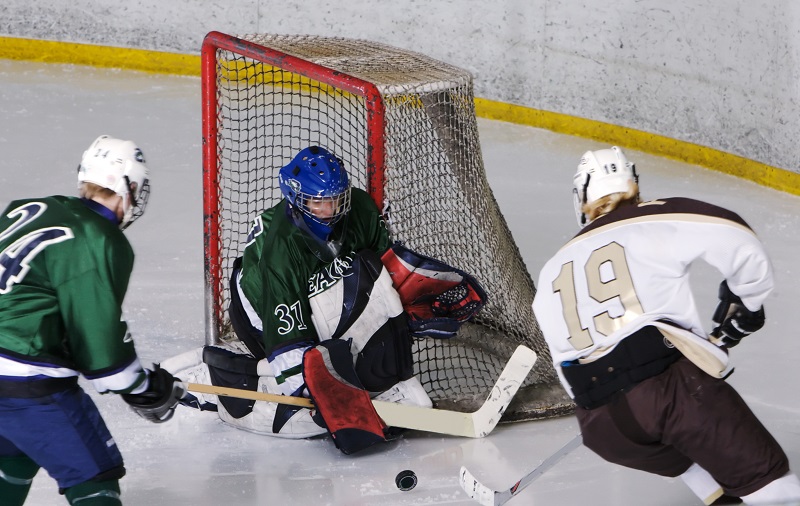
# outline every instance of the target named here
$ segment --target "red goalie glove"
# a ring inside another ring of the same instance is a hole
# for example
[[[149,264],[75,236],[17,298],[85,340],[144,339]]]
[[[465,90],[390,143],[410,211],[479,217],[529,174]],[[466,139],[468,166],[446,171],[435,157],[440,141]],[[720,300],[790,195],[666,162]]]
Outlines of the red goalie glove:
[[[409,327],[413,337],[449,338],[455,336],[461,325],[472,318],[485,304],[486,294],[475,278],[464,272],[432,258],[411,251],[396,242],[391,248],[384,253],[381,259],[392,277],[393,284],[399,295],[404,308],[410,319]]]

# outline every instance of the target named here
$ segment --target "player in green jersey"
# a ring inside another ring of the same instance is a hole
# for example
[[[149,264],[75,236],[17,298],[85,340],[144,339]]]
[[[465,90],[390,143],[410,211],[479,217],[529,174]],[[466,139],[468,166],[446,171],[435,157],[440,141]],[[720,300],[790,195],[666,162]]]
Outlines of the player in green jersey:
[[[122,231],[143,214],[149,195],[148,173],[141,150],[132,142],[100,135],[83,155],[78,173],[80,197],[54,196],[13,201],[0,216],[0,498],[3,505],[23,505],[38,468],[44,468],[57,482],[70,504],[89,506],[121,504],[118,480],[125,474],[122,457],[95,404],[77,383],[81,374],[101,393],[118,393],[138,414],[155,423],[168,420],[185,391],[173,376],[156,365],[152,371],[141,366],[121,310],[133,264],[134,253]]]

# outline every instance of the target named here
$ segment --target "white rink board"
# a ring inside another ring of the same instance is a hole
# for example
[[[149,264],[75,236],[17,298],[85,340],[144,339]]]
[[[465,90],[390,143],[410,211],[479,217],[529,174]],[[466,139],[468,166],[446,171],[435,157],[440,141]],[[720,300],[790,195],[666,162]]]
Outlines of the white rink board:
[[[796,85],[800,62],[800,3],[795,1],[739,0],[692,1],[621,0],[614,2],[587,2],[583,0],[509,0],[501,3],[482,0],[452,0],[438,1],[396,0],[392,2],[319,0],[238,0],[230,3],[205,0],[129,0],[121,10],[117,0],[36,0],[3,0],[0,35],[198,54],[204,35],[213,30],[231,34],[303,34],[367,39],[413,50],[471,71],[475,76],[475,96],[610,123],[710,147],[796,172],[800,149],[800,92]]]

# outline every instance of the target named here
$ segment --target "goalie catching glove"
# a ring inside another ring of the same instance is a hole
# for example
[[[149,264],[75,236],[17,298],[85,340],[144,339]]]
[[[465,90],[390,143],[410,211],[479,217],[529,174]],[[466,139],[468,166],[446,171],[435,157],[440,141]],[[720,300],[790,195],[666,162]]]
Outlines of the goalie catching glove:
[[[175,378],[166,370],[155,364],[152,371],[147,370],[148,380],[148,386],[145,391],[137,394],[123,394],[122,398],[139,416],[155,423],[163,423],[172,418],[175,409],[179,402],[186,394],[186,390],[179,380]]]
[[[749,310],[743,303],[741,299],[730,290],[725,280],[720,285],[718,294],[720,301],[712,317],[715,327],[712,331],[713,336],[721,338],[723,346],[730,348],[737,345],[741,339],[762,328],[765,323],[765,315],[763,307],[754,312]]]
[[[396,243],[382,255],[381,260],[390,273],[394,286],[400,297],[403,307],[409,318],[409,328],[412,336],[419,338],[450,338],[455,336],[461,325],[476,315],[486,302],[486,294],[475,278],[465,272],[450,266],[441,261],[416,253],[404,247],[400,243]]]

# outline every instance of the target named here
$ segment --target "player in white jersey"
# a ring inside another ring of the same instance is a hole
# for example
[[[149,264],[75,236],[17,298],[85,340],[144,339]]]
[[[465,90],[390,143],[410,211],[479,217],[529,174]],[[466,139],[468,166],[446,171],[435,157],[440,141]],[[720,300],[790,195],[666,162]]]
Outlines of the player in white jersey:
[[[764,325],[763,303],[773,287],[773,270],[763,246],[746,222],[734,212],[700,201],[680,197],[641,202],[635,167],[617,146],[583,154],[574,179],[575,208],[582,230],[547,262],[540,273],[533,308],[551,352],[561,383],[576,402],[576,413],[585,445],[610,462],[668,477],[680,476],[706,504],[746,503],[763,504],[800,499],[800,480],[790,471],[787,455],[725,379],[728,369],[727,349]],[[705,333],[690,290],[689,267],[700,258],[719,270],[724,279],[719,291],[720,301],[713,318],[715,325],[710,337]]]

